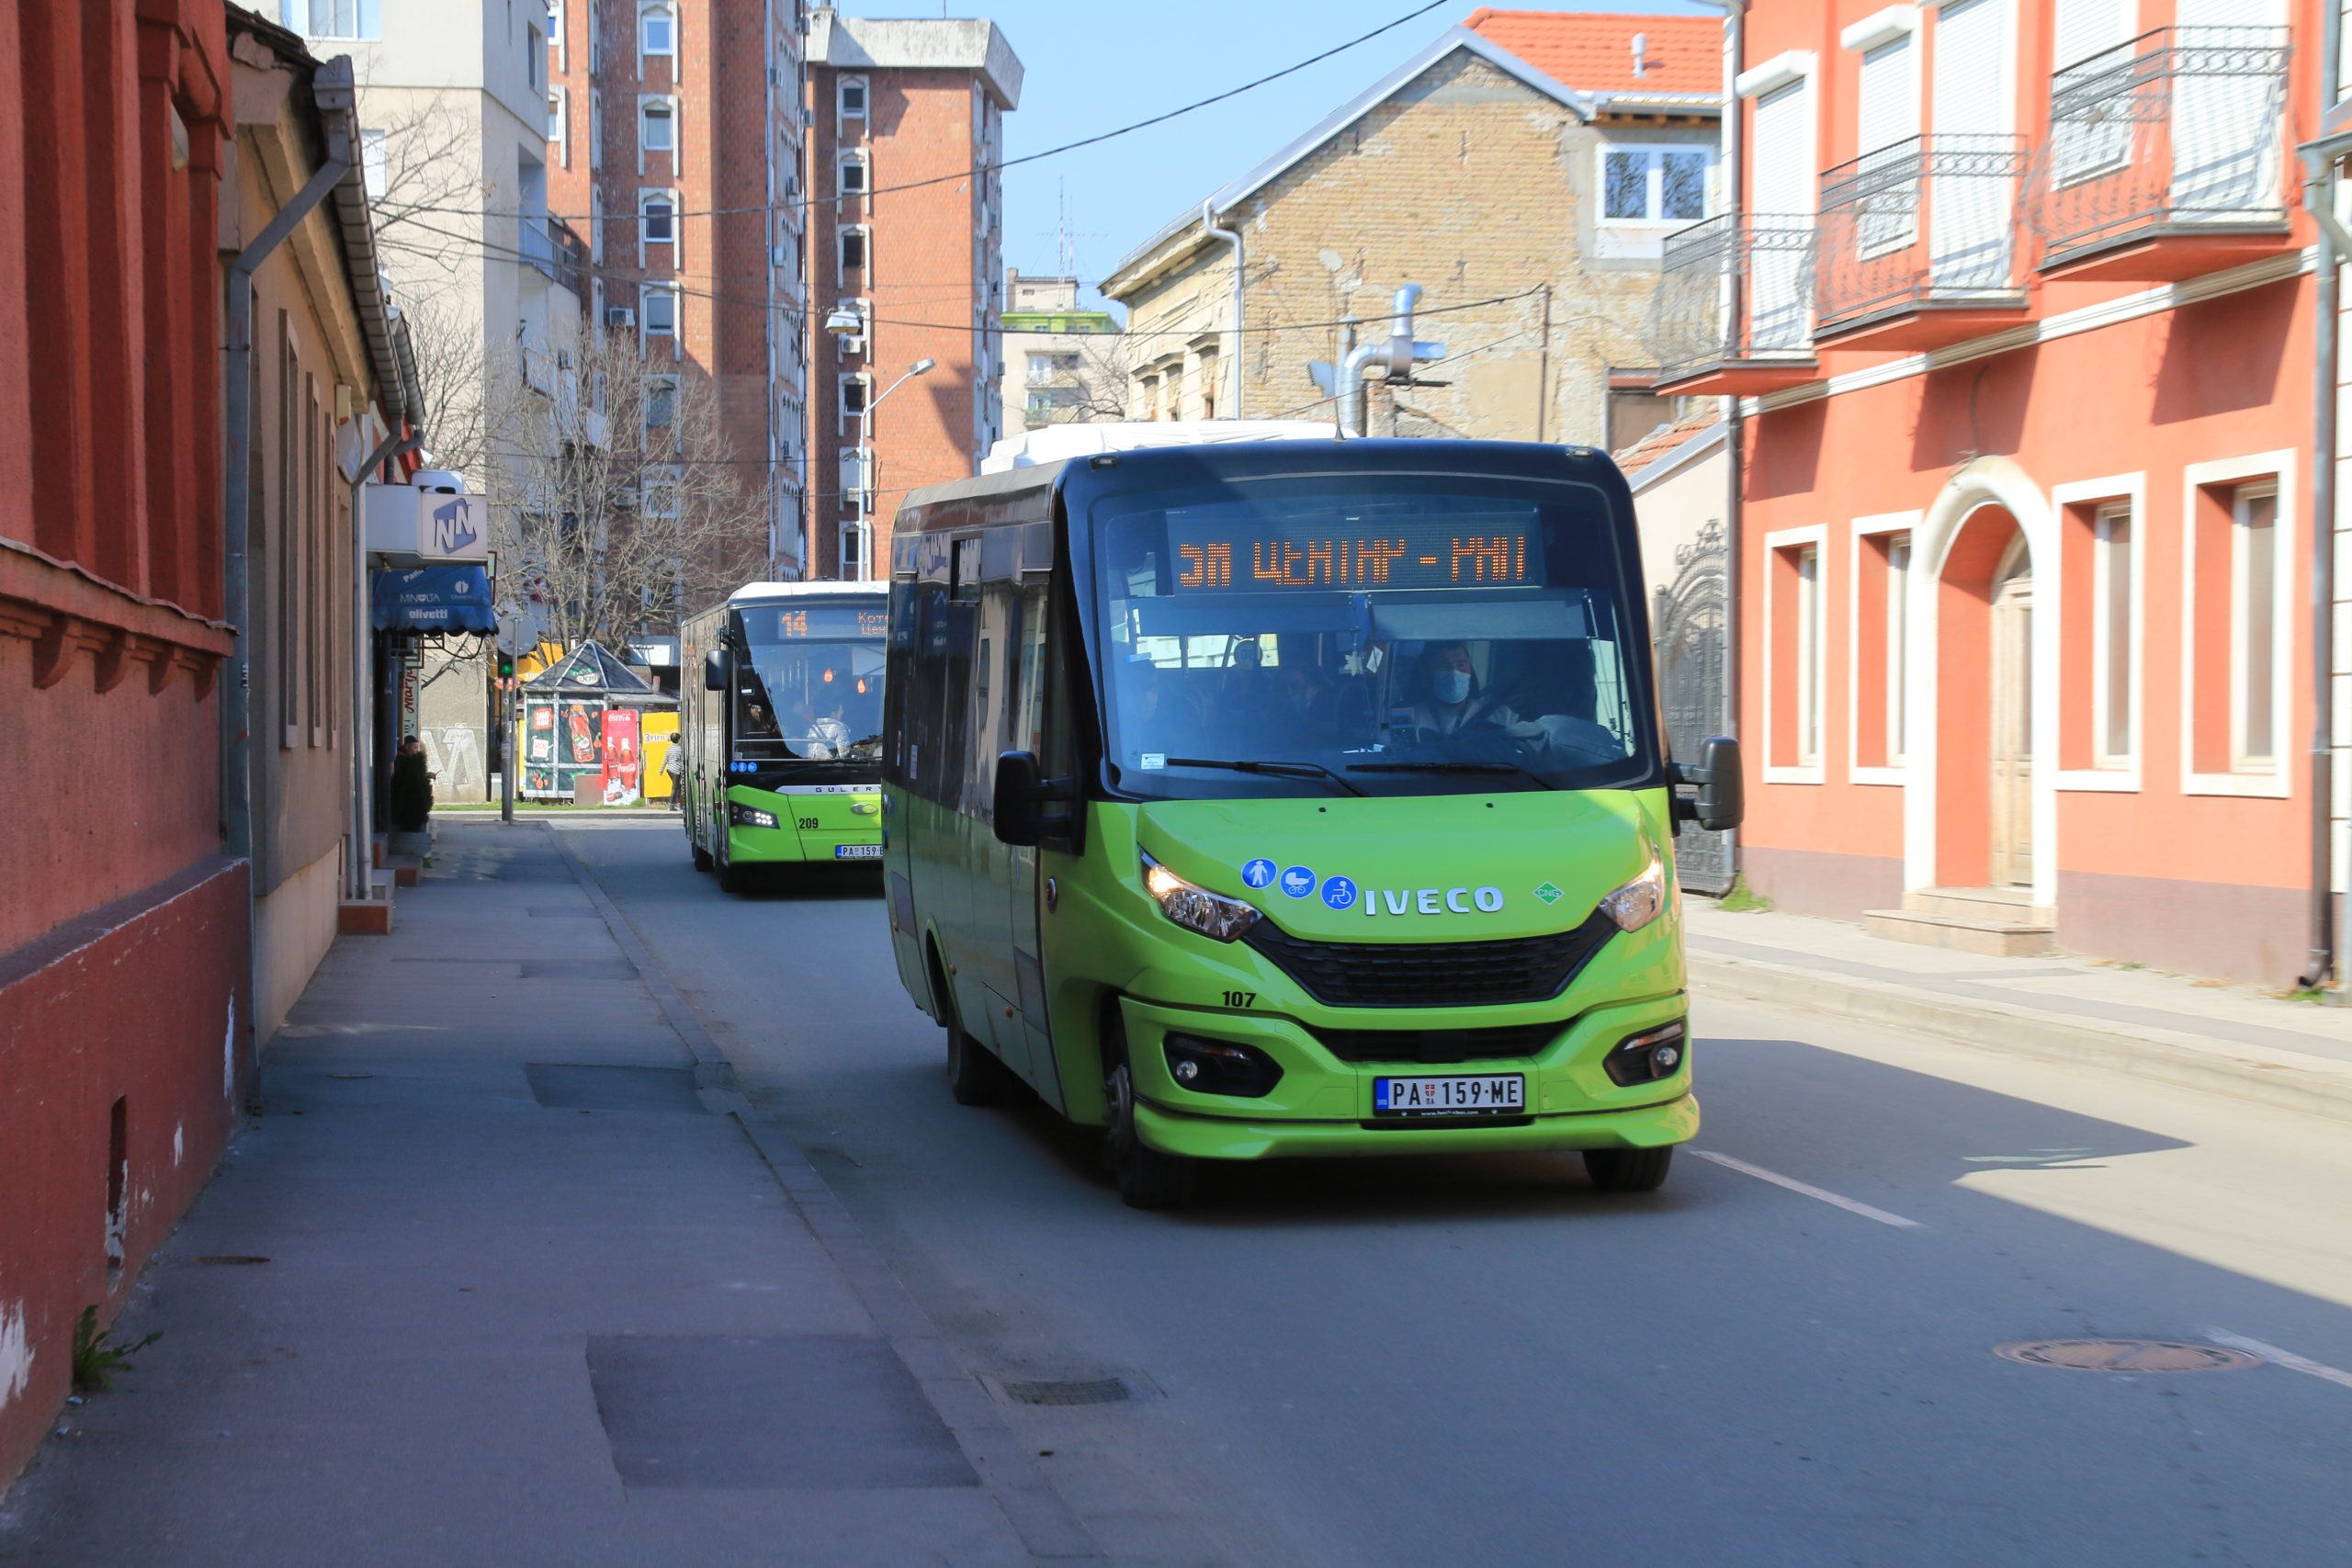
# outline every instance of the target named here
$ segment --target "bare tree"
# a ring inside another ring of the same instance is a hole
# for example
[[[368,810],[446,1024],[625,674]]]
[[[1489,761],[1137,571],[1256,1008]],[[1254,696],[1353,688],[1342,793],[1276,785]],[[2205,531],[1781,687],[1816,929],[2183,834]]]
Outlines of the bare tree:
[[[1048,394],[1045,414],[1029,416],[1029,426],[1126,420],[1130,393],[1130,359],[1126,336],[1116,332],[1074,334],[1054,351],[1061,357],[1062,366],[1049,372],[1044,381],[1029,381],[1032,391],[1044,389]]]
[[[617,644],[637,632],[673,629],[683,610],[718,600],[760,571],[766,558],[768,516],[760,465],[739,462],[724,434],[717,388],[692,364],[642,356],[635,335],[592,329],[528,440],[518,441],[513,454],[521,491],[508,531],[523,588],[547,620],[548,636],[569,647],[589,638]]]

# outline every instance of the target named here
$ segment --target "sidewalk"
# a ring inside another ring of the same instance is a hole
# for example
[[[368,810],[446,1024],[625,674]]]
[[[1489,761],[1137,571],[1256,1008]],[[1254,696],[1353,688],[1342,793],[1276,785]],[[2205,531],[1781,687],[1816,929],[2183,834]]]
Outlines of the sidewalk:
[[[148,1269],[113,1337],[164,1335],[112,1388],[65,1412],[54,1436],[0,1507],[0,1563],[258,1567],[364,1564],[1008,1563],[1092,1558],[1091,1540],[781,1129],[745,1105],[721,1056],[601,894],[580,882],[542,825],[442,826],[435,863],[403,902],[395,935],[341,940],[263,1061],[265,1112],[240,1138],[189,1218]]]
[[[2286,1000],[2257,989],[2066,957],[1996,958],[1888,941],[1843,922],[1772,913],[1730,913],[1695,898],[1686,908],[1692,984],[1700,995],[1729,996],[1938,1035],[1990,1049],[2090,1064],[2319,1114],[2352,1119],[2352,1010]]]

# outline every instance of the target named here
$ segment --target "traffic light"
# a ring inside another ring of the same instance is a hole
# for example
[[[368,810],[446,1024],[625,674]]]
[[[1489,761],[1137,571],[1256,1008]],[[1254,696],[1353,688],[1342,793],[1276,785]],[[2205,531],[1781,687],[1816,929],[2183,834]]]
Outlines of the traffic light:
[[[512,653],[502,650],[496,656],[496,676],[503,681],[513,679],[515,673],[515,657]]]

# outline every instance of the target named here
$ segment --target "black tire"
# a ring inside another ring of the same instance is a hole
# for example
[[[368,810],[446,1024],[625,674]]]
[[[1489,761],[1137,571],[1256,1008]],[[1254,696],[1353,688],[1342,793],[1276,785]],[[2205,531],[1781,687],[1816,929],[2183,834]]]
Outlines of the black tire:
[[[934,948],[930,950],[931,983],[941,1010],[946,1040],[947,1076],[952,1096],[962,1106],[985,1106],[1000,1104],[1011,1098],[1019,1080],[1002,1062],[963,1027],[953,993],[945,982],[944,967]]]
[[[1141,1211],[1182,1207],[1192,1201],[1197,1179],[1196,1161],[1150,1148],[1140,1138],[1134,1120],[1135,1100],[1123,1029],[1114,1026],[1105,1038],[1106,1055],[1112,1058],[1104,1087],[1109,1115],[1104,1142],[1105,1158],[1125,1204]]]
[[[698,872],[708,873],[714,869],[715,862],[710,852],[694,839],[689,829],[689,843],[694,866]]]
[[[1589,1179],[1597,1190],[1614,1193],[1641,1193],[1657,1190],[1668,1178],[1674,1149],[1670,1146],[1643,1149],[1598,1149],[1583,1151],[1583,1158]]]
[[[741,894],[748,890],[751,881],[751,871],[739,866],[730,860],[719,860],[717,863],[718,883],[722,891],[731,894]]]

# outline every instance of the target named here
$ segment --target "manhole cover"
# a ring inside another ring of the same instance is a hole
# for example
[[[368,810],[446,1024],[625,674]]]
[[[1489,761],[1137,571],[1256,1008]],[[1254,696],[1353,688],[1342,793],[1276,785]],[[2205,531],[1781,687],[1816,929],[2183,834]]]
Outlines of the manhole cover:
[[[2251,1369],[2264,1364],[2259,1357],[2214,1345],[2152,1339],[2087,1338],[2014,1342],[1995,1347],[1998,1356],[2024,1364],[2063,1369],[2132,1374],[2196,1372]]]
[[[1125,1380],[1111,1377],[1099,1379],[1067,1381],[1001,1381],[1000,1384],[1005,1398],[1012,1402],[1034,1405],[1055,1406],[1098,1404],[1125,1402],[1135,1395]]]

